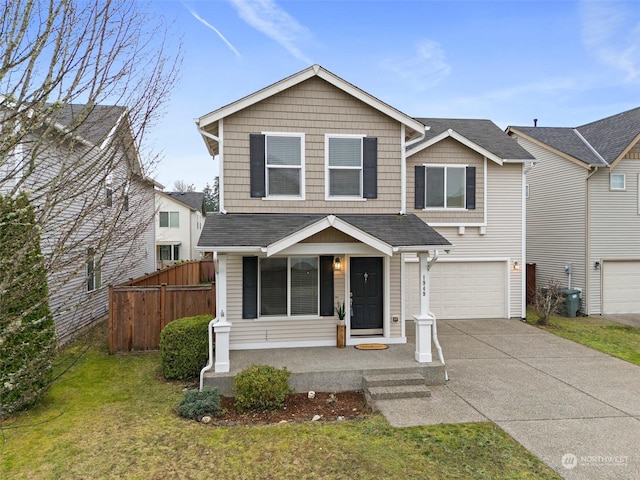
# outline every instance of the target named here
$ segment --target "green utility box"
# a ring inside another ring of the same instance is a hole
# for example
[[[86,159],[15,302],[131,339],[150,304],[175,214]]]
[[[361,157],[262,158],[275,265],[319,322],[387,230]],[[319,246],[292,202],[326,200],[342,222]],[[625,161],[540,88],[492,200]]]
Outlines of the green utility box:
[[[564,298],[564,310],[568,317],[576,317],[578,310],[579,312],[581,299],[580,298],[580,290],[574,289],[566,289],[561,291]]]

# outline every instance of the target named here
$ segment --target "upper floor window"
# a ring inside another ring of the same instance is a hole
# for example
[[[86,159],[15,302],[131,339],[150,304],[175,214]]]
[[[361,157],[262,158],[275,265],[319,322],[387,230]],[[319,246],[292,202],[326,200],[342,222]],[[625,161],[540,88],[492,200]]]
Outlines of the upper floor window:
[[[179,228],[179,212],[172,212],[161,211],[159,214],[159,227]]]
[[[471,167],[455,165],[426,165],[416,166],[415,191],[415,209],[475,209],[475,167]]]
[[[112,174],[108,174],[105,181],[105,192],[106,198],[105,203],[107,207],[112,207],[113,205],[113,176]]]
[[[251,134],[250,139],[250,160],[251,172],[250,185],[252,197],[291,198],[298,199],[304,197],[304,134],[294,133],[268,133],[264,134]]]
[[[610,189],[613,190],[625,190],[626,188],[626,181],[625,174],[612,174],[614,173],[610,174]]]
[[[361,135],[335,135],[327,134],[325,137],[326,171],[326,198],[331,199],[350,199],[377,198],[377,139],[372,137],[365,137]]]

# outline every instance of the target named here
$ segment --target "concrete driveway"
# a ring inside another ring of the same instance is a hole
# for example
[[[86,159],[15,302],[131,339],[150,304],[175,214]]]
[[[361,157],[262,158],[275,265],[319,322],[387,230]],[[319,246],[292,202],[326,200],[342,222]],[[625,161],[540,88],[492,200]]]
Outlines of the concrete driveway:
[[[517,320],[482,320],[438,321],[438,329],[450,380],[446,385],[430,387],[432,398],[409,400],[388,400],[377,403],[381,411],[393,426],[399,426],[486,421],[493,421],[562,476],[568,479],[640,479],[640,367],[560,338]]]

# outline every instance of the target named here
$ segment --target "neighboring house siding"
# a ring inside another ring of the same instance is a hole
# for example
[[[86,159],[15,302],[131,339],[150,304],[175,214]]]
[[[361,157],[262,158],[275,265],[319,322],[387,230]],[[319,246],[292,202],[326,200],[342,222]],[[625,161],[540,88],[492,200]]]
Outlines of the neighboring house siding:
[[[156,240],[160,242],[180,242],[180,256],[179,260],[190,260],[194,259],[194,247],[197,243],[197,238],[192,241],[192,222],[196,223],[191,219],[192,211],[190,208],[163,195],[157,193],[156,216],[155,222],[156,228]],[[160,212],[178,212],[179,218],[179,228],[165,227],[160,227]]]
[[[524,139],[518,139],[519,143],[538,159],[538,163],[528,172],[526,181],[529,185],[529,197],[527,201],[527,262],[536,264],[536,279],[538,288],[546,286],[552,281],[557,281],[561,289],[569,287],[569,277],[565,270],[565,265],[572,263],[571,287],[581,289],[585,306],[587,301],[585,260],[586,254],[586,178],[589,172],[584,168],[552,153]]]
[[[224,181],[224,208],[229,213],[348,213],[352,214],[369,213],[394,213],[400,211],[401,143],[400,124],[319,78],[313,78],[251,106],[224,119],[223,123],[224,141],[223,175]],[[263,132],[305,133],[304,166],[305,200],[266,200],[250,197],[249,184],[249,134]],[[325,134],[361,134],[378,139],[377,199],[342,201],[325,201]]]
[[[602,286],[601,281],[602,269],[595,270],[594,266],[596,261],[631,259],[640,260],[640,206],[639,201],[640,149],[637,145],[612,171],[607,168],[600,169],[589,181],[590,203],[589,207],[590,217],[590,247],[588,267],[591,273],[590,286],[591,296],[589,306],[589,314],[602,314]],[[625,174],[626,186],[625,191],[611,191],[609,187],[609,173]]]

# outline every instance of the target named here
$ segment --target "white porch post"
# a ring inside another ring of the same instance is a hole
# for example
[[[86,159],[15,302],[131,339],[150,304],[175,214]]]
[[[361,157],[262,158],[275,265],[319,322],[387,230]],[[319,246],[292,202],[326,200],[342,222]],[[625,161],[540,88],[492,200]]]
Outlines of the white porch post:
[[[224,373],[229,372],[230,367],[229,354],[229,340],[231,325],[226,319],[227,301],[227,255],[218,255],[218,260],[215,273],[216,279],[216,317],[218,321],[214,324],[215,340],[215,358],[214,371],[217,373]]]
[[[415,360],[420,363],[427,363],[432,362],[431,339],[431,331],[435,319],[429,312],[429,289],[428,252],[418,253],[419,262],[420,300],[420,313],[413,316],[416,326],[416,343]]]

